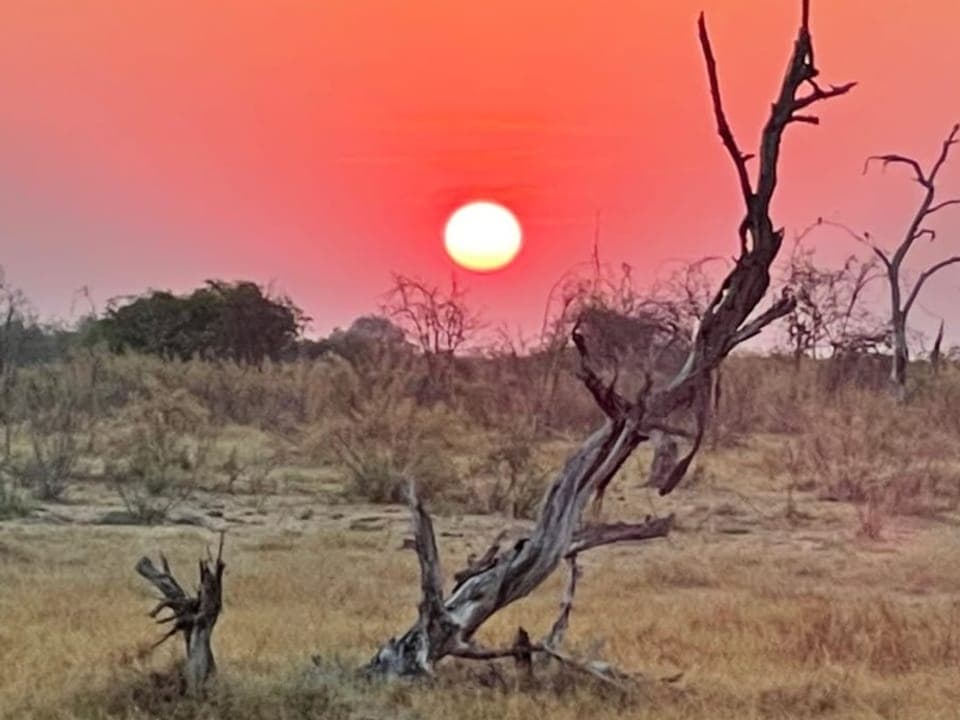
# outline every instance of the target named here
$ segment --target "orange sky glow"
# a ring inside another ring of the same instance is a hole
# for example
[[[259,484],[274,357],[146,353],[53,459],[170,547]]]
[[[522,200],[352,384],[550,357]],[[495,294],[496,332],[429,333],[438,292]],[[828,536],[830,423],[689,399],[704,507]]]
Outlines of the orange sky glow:
[[[271,282],[305,307],[319,334],[376,308],[394,270],[444,284],[454,267],[443,248],[443,225],[451,210],[473,198],[493,199],[510,207],[524,225],[524,247],[513,264],[497,273],[457,275],[488,319],[536,328],[549,287],[570,266],[589,257],[599,211],[601,255],[611,262],[629,261],[640,281],[651,280],[672,259],[734,254],[741,207],[734,175],[715,133],[696,33],[697,13],[706,11],[730,117],[742,146],[754,147],[796,31],[800,0],[491,0],[473,3],[432,0],[33,0],[0,3],[0,260],[10,281],[24,289],[44,316],[68,316],[77,288],[88,286],[97,302],[150,287],[186,290],[211,277]],[[790,234],[820,216],[844,221],[890,243],[904,230],[919,189],[899,168],[862,175],[863,158],[879,151],[915,154],[928,163],[960,113],[955,73],[960,63],[960,3],[952,0],[814,0],[812,24],[818,63],[827,82],[860,81],[851,95],[819,105],[822,126],[793,125],[787,135],[775,218]],[[960,300],[960,272],[946,271],[929,282],[914,324],[928,330]],[[917,263],[960,251],[960,212],[943,211],[938,241],[918,248]],[[841,235],[819,235],[820,257],[832,262],[857,249]],[[960,196],[959,156],[942,173],[943,196]]]

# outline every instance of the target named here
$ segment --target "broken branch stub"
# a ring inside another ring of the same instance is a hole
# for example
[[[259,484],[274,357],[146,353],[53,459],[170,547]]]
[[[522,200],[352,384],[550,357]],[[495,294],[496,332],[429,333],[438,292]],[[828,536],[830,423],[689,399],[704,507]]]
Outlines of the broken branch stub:
[[[740,254],[704,313],[683,367],[667,385],[655,390],[649,382],[635,399],[624,397],[593,368],[584,340],[574,328],[573,340],[581,358],[580,377],[607,419],[570,457],[544,493],[537,521],[528,535],[507,548],[497,547],[457,576],[458,582],[448,597],[443,595],[438,555],[431,520],[411,491],[410,503],[420,567],[423,595],[417,621],[406,633],[383,644],[366,669],[378,675],[417,675],[431,672],[435,663],[446,656],[486,659],[536,652],[577,664],[547,644],[497,651],[479,649],[473,639],[478,629],[497,612],[532,592],[552,574],[561,561],[598,546],[662,536],[668,532],[673,518],[651,519],[645,523],[582,527],[582,515],[589,501],[600,496],[635,448],[655,431],[678,427],[675,417],[692,411],[696,424],[695,432],[678,431],[678,436],[692,438],[692,448],[668,470],[662,470],[661,495],[671,492],[682,478],[699,447],[708,417],[711,380],[718,366],[732,350],[793,309],[792,297],[779,298],[765,311],[754,314],[770,285],[770,268],[782,245],[783,232],[774,225],[769,213],[778,180],[778,164],[783,133],[790,124],[808,122],[809,116],[798,111],[851,90],[853,83],[825,88],[818,85],[809,25],[809,1],[802,0],[802,19],[782,83],[765,126],[756,156],[758,167],[754,183],[746,166],[748,156],[740,151],[722,106],[716,60],[702,15],[698,25],[718,131],[736,168],[746,213],[739,227]],[[574,576],[557,633],[560,637],[568,620],[575,580]],[[594,666],[582,666],[599,677],[605,675]]]
[[[152,646],[157,647],[178,632],[184,638],[186,658],[182,671],[185,692],[196,693],[216,671],[216,664],[211,645],[211,636],[222,609],[222,578],[225,567],[222,557],[224,536],[221,532],[216,559],[209,557],[199,561],[199,585],[196,596],[188,595],[174,576],[165,555],[160,553],[160,569],[147,557],[142,557],[135,567],[137,573],[153,585],[161,594],[160,603],[148,614],[160,624],[171,624],[170,630]],[[171,615],[157,619],[164,610],[169,610]]]

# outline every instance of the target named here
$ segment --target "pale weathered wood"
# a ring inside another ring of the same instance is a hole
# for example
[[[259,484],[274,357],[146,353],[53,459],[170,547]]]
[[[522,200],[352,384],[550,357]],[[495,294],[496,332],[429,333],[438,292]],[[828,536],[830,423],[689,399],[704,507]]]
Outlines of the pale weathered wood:
[[[578,581],[581,573],[577,560],[576,553],[570,553],[567,560],[569,570],[568,581],[561,605],[561,611],[544,641],[544,646],[555,649],[561,647],[567,628],[568,628]]]
[[[673,526],[674,514],[659,518],[648,517],[641,523],[628,523],[624,522],[583,526],[575,535],[566,556],[569,560],[580,553],[600,546],[618,543],[643,541],[667,536]]]
[[[824,88],[818,84],[808,23],[809,2],[803,0],[801,24],[781,87],[763,131],[756,158],[759,166],[755,183],[751,182],[746,156],[739,149],[722,107],[716,63],[703,16],[698,24],[719,134],[736,168],[746,211],[739,229],[740,254],[701,319],[684,366],[668,385],[655,389],[649,379],[636,399],[618,393],[614,382],[604,383],[593,365],[584,339],[576,326],[572,336],[581,358],[580,377],[608,419],[571,456],[546,490],[536,523],[527,536],[458,574],[458,583],[449,596],[443,598],[435,543],[430,519],[412,492],[410,504],[420,565],[423,597],[417,622],[404,634],[385,643],[366,667],[370,673],[389,676],[431,673],[434,663],[445,656],[485,659],[519,656],[521,652],[541,652],[619,686],[623,675],[603,663],[578,663],[546,643],[494,652],[477,647],[474,633],[495,613],[532,592],[553,573],[560,562],[596,546],[663,536],[668,532],[673,518],[649,520],[645,523],[582,527],[583,512],[590,499],[599,499],[630,454],[654,432],[678,427],[678,416],[694,416],[696,431],[677,430],[676,436],[692,439],[692,447],[674,464],[660,488],[661,495],[671,492],[682,478],[699,447],[708,418],[713,374],[721,362],[737,345],[757,335],[763,328],[791,311],[794,301],[787,296],[776,299],[768,309],[754,315],[770,284],[770,268],[782,245],[783,233],[769,217],[778,178],[777,170],[783,133],[793,122],[810,123],[815,119],[798,113],[820,101],[846,93],[854,84]],[[561,636],[568,620],[576,578],[574,573],[557,634]]]
[[[217,557],[199,561],[199,588],[195,597],[189,596],[175,578],[164,555],[160,554],[161,568],[157,568],[148,557],[142,557],[136,566],[136,572],[153,585],[162,595],[160,602],[149,614],[154,619],[165,610],[171,610],[171,615],[156,620],[161,624],[171,623],[170,629],[154,646],[158,646],[179,632],[184,639],[186,658],[182,671],[185,692],[196,693],[209,678],[216,674],[216,664],[211,645],[211,636],[222,609],[222,578],[225,567],[222,557],[224,536],[221,532]]]

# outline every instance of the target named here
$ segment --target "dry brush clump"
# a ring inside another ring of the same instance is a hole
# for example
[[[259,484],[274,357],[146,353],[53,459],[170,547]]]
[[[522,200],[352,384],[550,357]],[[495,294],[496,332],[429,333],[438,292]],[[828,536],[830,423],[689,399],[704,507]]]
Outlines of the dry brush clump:
[[[310,442],[315,459],[335,462],[345,469],[347,477],[345,491],[349,498],[380,503],[402,503],[404,489],[412,477],[417,478],[425,495],[433,498],[456,493],[460,485],[460,471],[452,458],[466,433],[461,420],[445,405],[438,403],[425,405],[417,400],[419,374],[415,365],[405,358],[384,357],[361,367],[343,362],[337,363],[337,383],[330,416],[313,428]]]
[[[493,479],[479,493],[481,497],[480,503],[473,510],[490,513],[501,513],[517,518],[534,519],[550,477],[548,465],[538,452],[536,439],[521,431],[514,433],[498,434],[486,456],[481,459],[478,468]]]
[[[29,502],[16,487],[13,481],[9,480],[0,473],[0,520],[6,520],[23,517],[29,514],[31,507]]]
[[[960,620],[960,607],[955,603],[941,603],[935,607],[926,607],[920,612],[910,605],[877,598],[845,602],[824,598],[812,598],[801,601],[786,625],[780,627],[783,633],[783,651],[803,664],[814,666],[827,662],[860,665],[880,674],[899,674],[928,670],[960,668],[960,634],[956,629]]]
[[[346,492],[350,498],[378,503],[402,503],[405,487],[412,478],[417,478],[425,496],[435,499],[456,494],[461,485],[460,471],[451,459],[450,418],[445,412],[419,406],[411,399],[405,399],[397,405],[389,407],[373,407],[329,429],[329,439],[340,462],[347,469],[348,477]]]
[[[857,506],[863,534],[875,538],[880,536],[885,519],[897,515],[933,516],[954,510],[960,505],[960,466],[950,449],[956,444],[958,433],[958,412],[953,402],[960,394],[960,387],[955,378],[941,379],[936,391],[915,397],[911,404],[903,405],[883,393],[867,391],[856,387],[845,387],[813,402],[799,403],[795,406],[793,431],[779,441],[777,449],[765,451],[770,473],[783,476],[791,490],[814,493],[820,499],[853,503]]]
[[[4,465],[6,472],[41,501],[59,501],[82,468],[85,454],[92,449],[96,441],[99,420],[97,364],[78,357],[75,361],[33,368],[20,373],[13,411],[9,415],[17,421],[12,430],[13,447]]]
[[[210,471],[210,452],[215,436],[208,422],[208,413],[185,390],[169,393],[157,392],[127,407],[119,419],[107,450],[107,459],[104,475],[112,484],[133,519],[144,524],[161,523],[176,506],[186,500],[197,487],[204,475]]]

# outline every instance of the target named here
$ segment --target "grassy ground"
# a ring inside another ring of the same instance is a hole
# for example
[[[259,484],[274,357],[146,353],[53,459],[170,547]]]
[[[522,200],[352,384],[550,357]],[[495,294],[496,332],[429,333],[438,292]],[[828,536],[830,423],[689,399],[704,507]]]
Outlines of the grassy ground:
[[[198,495],[189,509],[207,526],[119,527],[92,524],[84,511],[110,493],[90,482],[71,491],[66,504],[48,506],[32,519],[0,522],[0,716],[14,718],[532,718],[821,718],[957,718],[960,704],[960,516],[946,511],[934,517],[898,516],[886,519],[878,540],[862,538],[856,509],[798,491],[789,504],[781,481],[765,473],[758,444],[706,456],[697,483],[664,500],[640,487],[639,464],[629,466],[603,509],[609,520],[676,510],[680,527],[668,539],[638,546],[596,550],[583,558],[584,571],[567,645],[574,654],[608,661],[644,679],[626,696],[578,677],[544,670],[539,688],[518,690],[509,663],[500,670],[502,685],[481,665],[444,664],[432,686],[364,685],[339,669],[365,663],[382,640],[405,629],[415,615],[418,585],[415,555],[399,549],[408,529],[402,507],[329,504],[325,495],[298,492],[264,497]],[[227,527],[225,609],[213,640],[221,672],[205,703],[174,700],[161,675],[183,651],[175,642],[147,651],[159,633],[146,616],[153,595],[132,568],[141,555],[163,549],[186,585],[194,583],[195,559],[219,527]],[[506,645],[521,624],[537,637],[554,619],[564,580],[559,572],[541,591],[497,616],[482,632],[487,645]],[[459,569],[468,551],[482,549],[503,525],[523,525],[494,516],[449,516],[437,520],[446,571]]]

